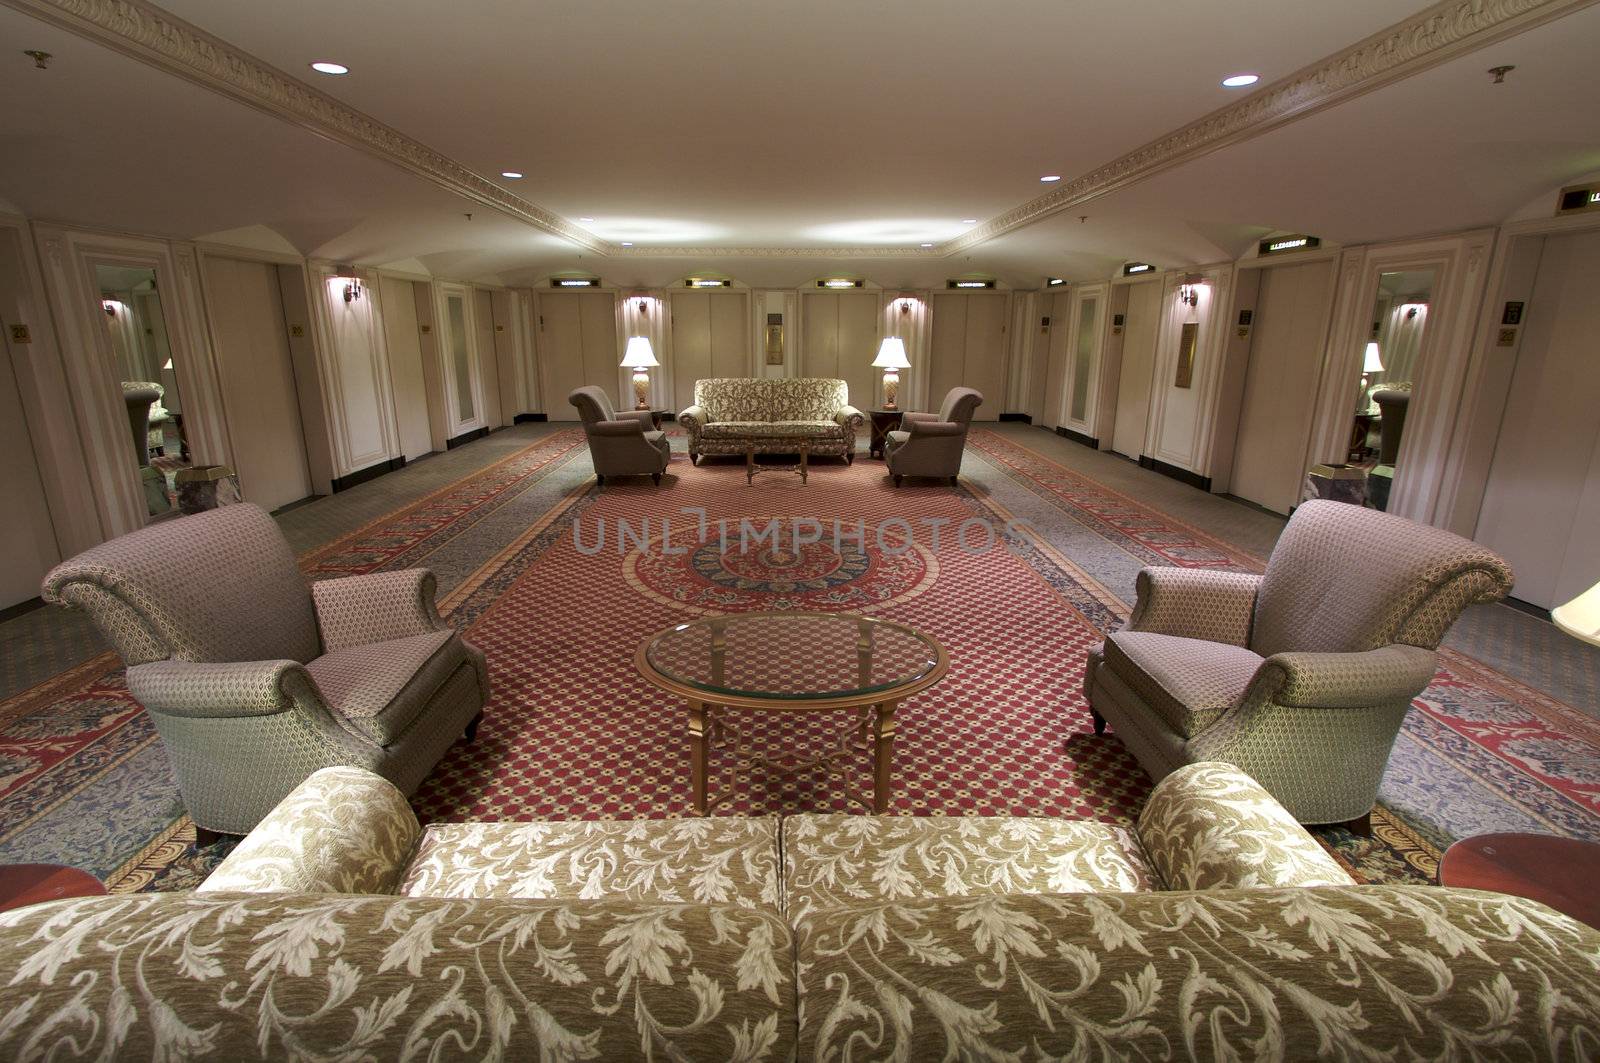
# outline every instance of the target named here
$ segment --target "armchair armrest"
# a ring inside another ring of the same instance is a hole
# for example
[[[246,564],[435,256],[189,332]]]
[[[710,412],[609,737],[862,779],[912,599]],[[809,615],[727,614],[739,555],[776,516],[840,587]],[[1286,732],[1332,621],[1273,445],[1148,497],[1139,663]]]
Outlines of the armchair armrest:
[[[1297,886],[1348,885],[1355,881],[1270,793],[1249,775],[1229,763],[1199,762],[1176,770],[1157,783],[1137,821],[1137,835],[1168,890],[1238,889]]]
[[[435,607],[436,578],[430,570],[418,568],[316,581],[312,583],[313,600],[325,652],[441,630],[445,626]]]
[[[848,425],[859,428],[865,421],[865,415],[858,409],[852,405],[846,404],[837,411],[832,420],[841,425]]]
[[[642,436],[645,430],[639,421],[631,418],[593,422],[586,427],[591,435],[611,437]]]
[[[199,663],[166,660],[128,667],[125,677],[130,693],[151,712],[190,718],[238,718],[274,715],[298,707],[329,715],[313,678],[301,663],[289,660],[222,663]]]
[[[908,426],[915,421],[939,421],[938,414],[933,412],[917,411],[906,411],[901,413],[901,423],[903,427]]]
[[[957,436],[963,433],[963,426],[955,422],[935,420],[916,419],[905,424],[906,430],[911,438],[922,436]]]
[[[394,894],[421,831],[418,820],[400,790],[382,777],[358,767],[327,767],[316,772],[294,789],[266,816],[199,887],[201,892]]]
[[[1430,684],[1436,672],[1437,659],[1433,651],[1411,646],[1396,644],[1373,650],[1354,653],[1322,652],[1284,652],[1265,659],[1241,702],[1245,705],[1269,699],[1280,705],[1312,709],[1331,708],[1358,708],[1412,700]]]
[[[650,410],[629,409],[616,411],[616,421],[634,420],[639,423],[643,431],[651,431],[655,428],[653,418]]]
[[[692,405],[679,412],[677,419],[680,425],[692,432],[697,432],[710,421],[707,411],[701,405]]]
[[[1261,581],[1261,575],[1214,570],[1151,566],[1143,568],[1136,578],[1136,603],[1126,629],[1218,642],[1242,647],[1248,645],[1258,589]]]

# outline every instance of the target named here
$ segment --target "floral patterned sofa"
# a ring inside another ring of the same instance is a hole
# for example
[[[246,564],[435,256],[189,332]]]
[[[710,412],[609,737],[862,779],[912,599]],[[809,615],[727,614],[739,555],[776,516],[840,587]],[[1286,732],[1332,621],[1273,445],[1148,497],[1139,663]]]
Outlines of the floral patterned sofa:
[[[694,404],[679,413],[678,419],[689,435],[688,451],[694,464],[705,454],[745,454],[750,447],[757,453],[791,453],[797,451],[801,440],[807,441],[809,455],[841,456],[853,462],[856,433],[865,421],[862,412],[850,405],[846,381],[826,378],[714,378],[695,381]]]
[[[419,824],[396,789],[360,768],[324,768],[295,791],[224,861],[199,892],[62,900],[0,915],[0,1058],[429,1058],[672,1059],[1350,1057],[1582,1058],[1600,1043],[1600,933],[1531,901],[1464,890],[1358,885],[1259,785],[1225,764],[1192,764],[1161,781],[1134,827],[1059,820],[820,815],[605,822]]]

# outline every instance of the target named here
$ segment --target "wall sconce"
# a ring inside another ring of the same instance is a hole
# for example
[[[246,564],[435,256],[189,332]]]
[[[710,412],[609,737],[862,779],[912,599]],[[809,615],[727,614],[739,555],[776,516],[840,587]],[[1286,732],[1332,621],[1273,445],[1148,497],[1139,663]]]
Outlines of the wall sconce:
[[[110,300],[103,300],[102,304],[102,308],[107,315],[111,317],[115,317],[116,311],[116,306],[114,302]]]
[[[899,301],[900,311],[901,315],[906,315],[910,313],[912,308],[912,300],[908,299],[903,299]]]
[[[1199,296],[1199,288],[1206,283],[1202,274],[1188,274],[1179,289],[1179,301],[1192,308],[1197,307]]]
[[[341,265],[336,269],[335,276],[346,281],[343,291],[343,299],[347,304],[362,297],[363,289],[359,276],[353,266]]]
[[[637,312],[642,316],[647,316],[649,309],[649,299],[642,297],[638,299],[637,308]]]

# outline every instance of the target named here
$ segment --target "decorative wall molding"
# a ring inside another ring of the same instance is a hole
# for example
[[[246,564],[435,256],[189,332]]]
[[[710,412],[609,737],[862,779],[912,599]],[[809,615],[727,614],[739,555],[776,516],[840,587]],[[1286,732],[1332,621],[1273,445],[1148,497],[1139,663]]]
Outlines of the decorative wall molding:
[[[1246,139],[1254,137],[1583,8],[1598,0],[1443,0],[1351,46],[1132,151],[1078,178],[1060,183],[1049,192],[976,227],[934,249],[940,255],[955,254]]]
[[[127,56],[396,165],[455,194],[501,212],[602,255],[616,249],[588,231],[500,187],[455,160],[144,0],[0,0],[9,7],[97,42]]]
[[[752,247],[620,246],[512,193],[451,158],[144,0],[0,0],[3,4],[262,111],[389,162],[449,191],[604,256],[659,258],[769,258],[896,259],[949,257],[1240,141],[1249,139],[1593,4],[1600,0],[1443,0],[1351,46],[1159,138],[933,248],[893,247]]]

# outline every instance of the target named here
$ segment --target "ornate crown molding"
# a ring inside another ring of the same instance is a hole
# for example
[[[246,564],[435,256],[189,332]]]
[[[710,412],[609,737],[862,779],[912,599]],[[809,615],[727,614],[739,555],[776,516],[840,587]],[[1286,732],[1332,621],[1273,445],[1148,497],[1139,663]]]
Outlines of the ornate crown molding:
[[[10,7],[108,47],[120,53],[396,165],[455,194],[498,211],[594,252],[608,254],[617,249],[611,244],[495,184],[460,163],[144,0],[0,0]]]
[[[933,248],[885,247],[754,247],[620,246],[509,192],[456,161],[144,0],[0,0],[3,4],[257,109],[384,160],[450,191],[599,254],[618,257],[898,259],[951,256],[1237,142],[1248,139],[1593,4],[1600,0],[1443,0],[1362,41],[1151,142]]]
[[[1240,141],[1263,133],[1593,4],[1598,0],[1443,0],[1394,25],[1131,152],[958,236],[935,249],[942,256],[959,252]]]

